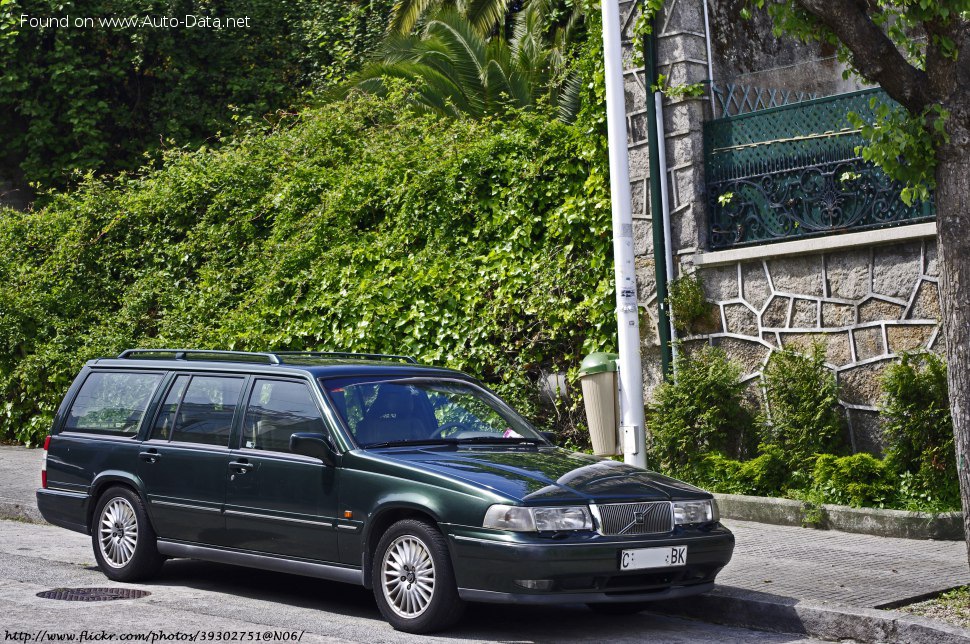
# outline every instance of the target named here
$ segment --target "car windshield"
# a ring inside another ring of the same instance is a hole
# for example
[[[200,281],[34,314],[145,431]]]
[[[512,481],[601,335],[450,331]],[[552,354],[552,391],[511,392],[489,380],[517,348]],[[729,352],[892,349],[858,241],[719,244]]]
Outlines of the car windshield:
[[[483,389],[465,381],[434,378],[341,378],[323,380],[322,385],[360,447],[374,447],[421,444],[496,443],[547,443],[524,419],[497,398]]]

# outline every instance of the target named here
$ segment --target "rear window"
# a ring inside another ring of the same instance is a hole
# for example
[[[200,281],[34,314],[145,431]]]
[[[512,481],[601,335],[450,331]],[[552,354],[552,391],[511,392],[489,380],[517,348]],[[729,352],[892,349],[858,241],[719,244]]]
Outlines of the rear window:
[[[85,380],[73,403],[65,425],[65,430],[112,435],[132,435],[136,434],[151,398],[163,379],[164,374],[120,372],[91,372]]]

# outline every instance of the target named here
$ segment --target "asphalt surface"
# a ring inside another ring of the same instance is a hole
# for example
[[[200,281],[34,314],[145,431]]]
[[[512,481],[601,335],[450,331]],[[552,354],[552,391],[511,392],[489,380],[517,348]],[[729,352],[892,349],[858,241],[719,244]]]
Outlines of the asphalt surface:
[[[735,533],[737,544],[732,562],[720,574],[713,592],[687,600],[653,604],[662,613],[722,624],[717,626],[644,613],[628,618],[605,618],[582,607],[550,608],[472,605],[461,627],[446,638],[482,641],[618,641],[650,639],[663,642],[752,641],[811,641],[807,636],[867,642],[955,642],[970,644],[970,631],[888,609],[970,582],[964,542],[903,539],[722,519]],[[293,609],[309,611],[296,622],[310,637],[343,638],[358,641],[395,641],[403,637],[381,621],[369,592],[356,587],[197,562],[177,561],[167,564],[160,584],[177,599],[150,612],[155,624],[220,624],[227,620],[268,628],[283,628]],[[59,585],[107,585],[101,574],[83,568],[94,566],[87,537],[56,528],[0,521],[0,550],[31,571],[31,561],[52,572],[86,575],[83,579],[44,578],[22,573],[10,578],[3,576],[7,563],[0,564],[0,583],[32,584],[33,594],[20,589],[9,597],[22,598]],[[0,445],[0,518],[42,522],[34,501],[43,451]],[[157,593],[146,599],[96,605],[104,615],[143,619],[143,612],[132,613],[130,606],[160,603]],[[73,616],[75,609],[48,609],[53,604],[77,604],[33,599],[22,612],[4,610],[6,586],[0,586],[0,610],[9,618],[27,619],[37,600],[39,608]],[[750,627],[804,635],[775,635],[743,630]],[[181,588],[213,594],[187,596],[175,589]],[[19,545],[13,550],[4,535],[9,531]]]
[[[164,634],[167,638],[196,636],[196,641],[218,641],[222,632],[246,642],[267,636],[281,638],[295,632],[300,642],[337,641],[360,642],[519,642],[635,642],[712,643],[716,642],[805,643],[821,641],[802,636],[754,631],[646,613],[625,617],[608,617],[595,614],[582,606],[546,608],[472,604],[458,627],[444,634],[419,638],[394,631],[381,619],[370,592],[358,587],[306,578],[186,560],[167,561],[158,580],[131,586],[108,581],[96,568],[88,537],[50,526],[0,520],[0,613],[7,642],[22,632],[29,641],[51,641],[51,636],[74,635],[78,643],[83,632],[117,642],[129,634]],[[132,587],[149,591],[151,595],[141,599],[86,603],[37,598],[36,593],[62,587]]]

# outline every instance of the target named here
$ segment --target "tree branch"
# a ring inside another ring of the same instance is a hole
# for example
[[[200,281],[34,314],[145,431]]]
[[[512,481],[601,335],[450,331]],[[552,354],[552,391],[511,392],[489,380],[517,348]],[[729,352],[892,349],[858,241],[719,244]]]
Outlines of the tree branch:
[[[853,65],[865,78],[879,83],[888,94],[914,114],[919,114],[934,100],[930,95],[926,74],[908,62],[881,28],[870,19],[867,9],[867,3],[856,0],[796,0],[797,4],[829,28],[851,52]]]

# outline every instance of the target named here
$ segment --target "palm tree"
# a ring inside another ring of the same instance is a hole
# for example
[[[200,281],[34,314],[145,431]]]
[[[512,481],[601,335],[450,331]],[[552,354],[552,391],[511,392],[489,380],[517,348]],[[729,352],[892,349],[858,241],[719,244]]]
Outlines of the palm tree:
[[[380,59],[368,65],[351,80],[351,86],[365,92],[384,93],[387,78],[402,78],[414,86],[414,105],[423,110],[451,116],[466,115],[476,118],[504,112],[510,108],[533,109],[544,99],[557,108],[559,120],[572,121],[578,109],[578,84],[566,68],[566,57],[561,48],[566,41],[565,35],[556,35],[557,44],[551,46],[544,37],[545,23],[539,11],[525,10],[518,16],[512,39],[508,40],[499,35],[486,39],[470,20],[453,8],[442,8],[428,18],[421,33],[412,35],[389,34],[379,53]]]
[[[443,8],[452,7],[459,13],[465,16],[475,29],[484,34],[489,33],[495,26],[503,23],[511,5],[516,4],[515,0],[396,0],[392,10],[388,30],[388,34],[409,35],[420,19]]]

